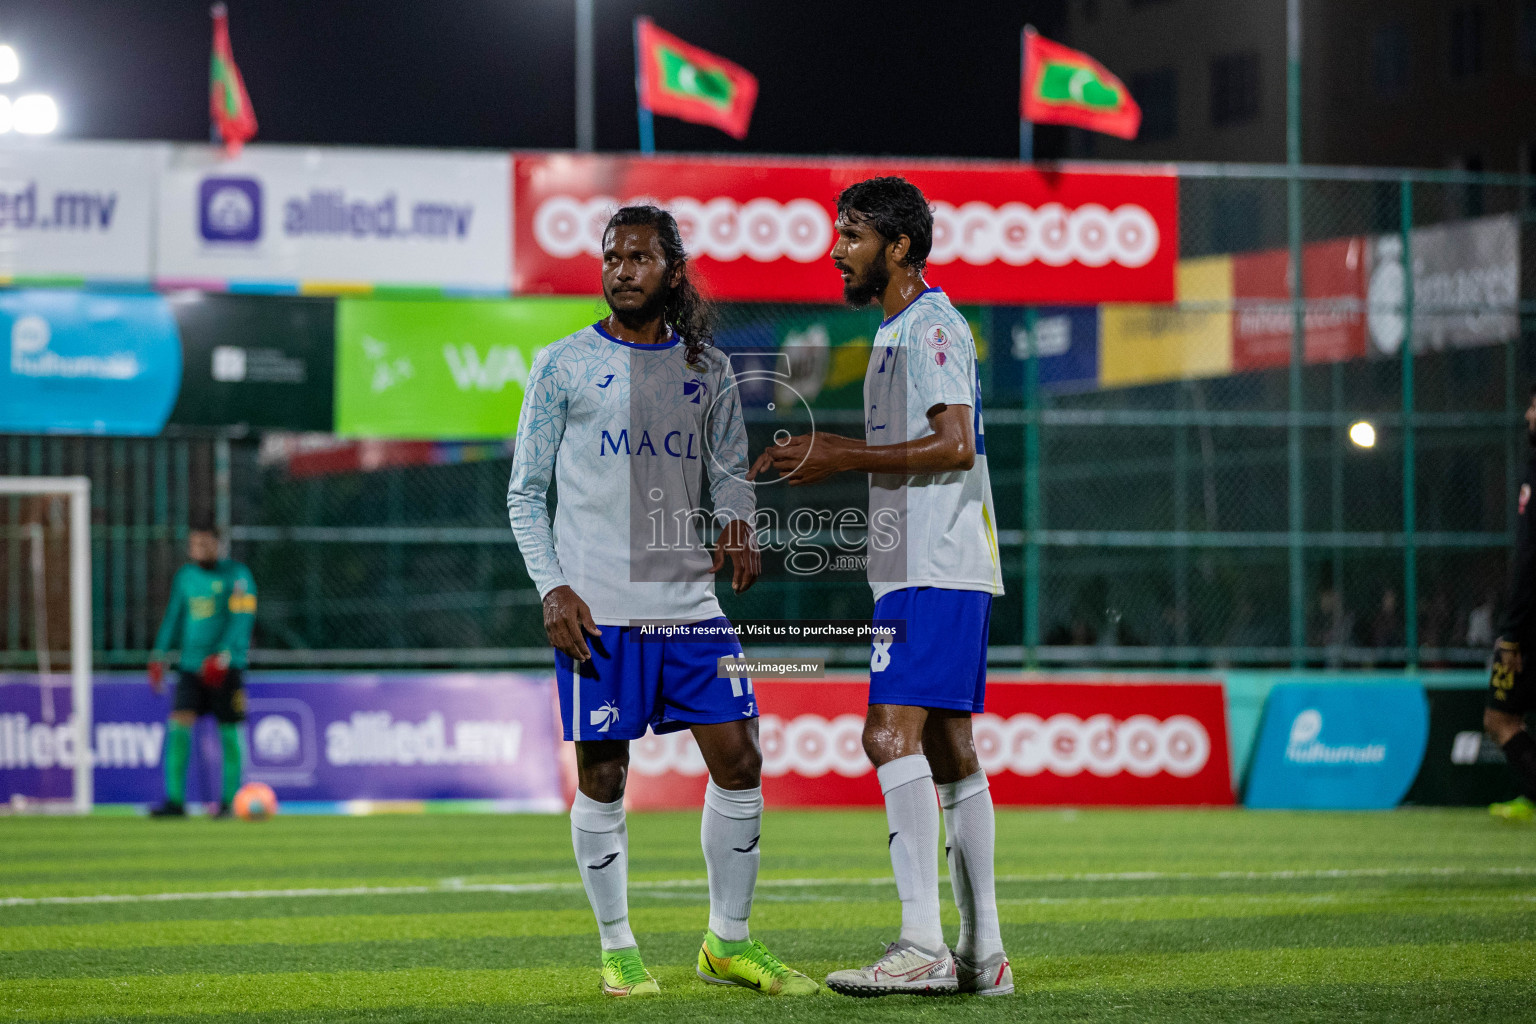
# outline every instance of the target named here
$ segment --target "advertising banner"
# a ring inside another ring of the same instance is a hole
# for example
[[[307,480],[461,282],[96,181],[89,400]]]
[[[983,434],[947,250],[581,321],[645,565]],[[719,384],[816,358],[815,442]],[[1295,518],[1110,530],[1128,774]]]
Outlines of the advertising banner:
[[[152,247],[157,180],[170,150],[162,144],[49,142],[45,145],[0,147],[0,283],[148,282],[152,276]]]
[[[167,302],[158,295],[98,293],[58,290],[21,290],[0,293],[0,341],[9,349],[0,370],[0,432],[154,435],[161,430],[177,397],[181,376],[181,350],[176,325]]]
[[[510,277],[509,158],[505,155],[422,151],[248,146],[232,161],[211,147],[185,146],[175,148],[160,188],[157,279],[164,286],[189,286],[206,290],[351,291],[371,287],[419,288],[505,294]]]
[[[552,679],[507,673],[343,674],[255,673],[248,682],[248,778],[271,783],[282,801],[325,802],[451,799],[491,801],[507,810],[561,811],[565,808],[556,748]],[[99,675],[93,693],[96,796],[101,803],[149,803],[162,798],[164,726],[171,698],[153,695],[141,674]],[[67,687],[54,688],[50,721],[34,676],[0,675],[0,798],[64,796],[74,761]]]
[[[1098,386],[1100,317],[1098,307],[1071,307],[1045,306],[1036,308],[1034,349],[1039,361],[1039,380],[1041,389],[1049,393],[1075,393],[1092,390]],[[999,337],[995,344],[998,351],[992,362],[994,389],[999,396],[1022,395],[1030,347],[1030,340],[1024,309],[1001,307],[994,310],[994,320]]]
[[[1519,334],[1520,230],[1517,214],[1504,214],[1413,229],[1410,238],[1414,275],[1413,347],[1415,352],[1503,343]],[[1405,330],[1403,307],[1405,295],[1401,235],[1387,235],[1376,238],[1371,246],[1368,324],[1373,351],[1390,357],[1400,350]]]
[[[1483,732],[1482,720],[1488,693],[1486,687],[1425,690],[1429,706],[1429,731],[1425,755],[1417,777],[1405,798],[1408,803],[1424,805],[1477,806],[1510,800],[1519,795],[1519,788],[1502,749]]]
[[[992,679],[987,692],[987,713],[974,718],[976,747],[996,803],[1015,805],[1223,805],[1233,803],[1221,685],[1204,681],[1139,684],[1134,682],[1059,683]],[[760,703],[765,801],[772,806],[880,805],[882,799],[876,775],[862,747],[861,735],[868,702],[868,682],[863,680],[802,682],[754,680]],[[697,807],[702,800],[707,771],[690,732],[661,735],[632,742],[627,804],[635,808]]]
[[[539,349],[600,319],[600,299],[550,299],[420,301],[352,298],[337,300],[335,432],[342,436],[358,438],[448,439],[511,438],[515,430],[530,366]]]
[[[1179,261],[1177,268],[1177,299],[1191,308],[1138,304],[1107,303],[1101,310],[1100,382],[1105,388],[1230,374],[1232,367],[1232,327],[1233,269],[1231,256],[1213,256]]]
[[[1367,239],[1352,236],[1305,245],[1302,260],[1303,292],[1306,303],[1304,317],[1305,361],[1309,363],[1337,362],[1364,356],[1366,348]],[[1233,370],[1237,372],[1288,365],[1294,316],[1290,298],[1289,253],[1282,249],[1233,255]]]
[[[1388,809],[1400,803],[1417,774],[1425,752],[1429,721],[1424,688],[1414,683],[1351,684],[1343,681],[1323,684],[1282,683],[1269,690],[1243,803],[1254,808],[1318,809]]]
[[[562,155],[516,155],[514,290],[520,294],[589,294],[597,289],[602,228],[614,208],[638,200],[660,203],[674,212],[704,284],[715,298],[734,301],[840,301],[842,281],[830,264],[836,196],[846,186],[875,175],[900,174],[921,188],[935,210],[933,249],[928,260],[928,279],[961,302],[1089,304],[1104,301],[1164,302],[1173,299],[1177,251],[1177,178],[1170,173],[1044,172],[1014,165],[955,165],[860,161],[786,161]]]
[[[182,342],[184,360],[182,389],[169,421],[187,425],[232,425],[300,431],[329,432],[333,427],[335,320],[334,301],[326,298],[222,295],[196,292],[177,292],[169,297]]]

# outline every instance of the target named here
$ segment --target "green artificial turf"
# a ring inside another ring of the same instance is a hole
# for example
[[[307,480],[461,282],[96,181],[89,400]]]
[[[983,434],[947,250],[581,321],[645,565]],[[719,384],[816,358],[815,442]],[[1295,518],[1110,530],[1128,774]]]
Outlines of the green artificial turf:
[[[1405,810],[1378,814],[1297,814],[1232,811],[1009,811],[998,814],[998,902],[1019,991],[1013,998],[775,999],[702,985],[691,970],[708,912],[696,813],[630,816],[632,923],[663,990],[661,999],[619,1004],[598,994],[596,931],[572,862],[564,817],[475,815],[350,818],[284,817],[264,823],[126,818],[0,819],[0,1021],[116,1020],[197,1022],[428,1021],[914,1021],[993,1019],[1053,1021],[1528,1021],[1536,1018],[1536,828],[1505,826],[1476,811]],[[814,976],[873,959],[899,929],[899,908],[889,876],[883,815],[867,812],[770,812],[764,824],[763,877],[754,911],[754,933],[787,961]],[[956,919],[945,888],[945,923],[952,937]]]

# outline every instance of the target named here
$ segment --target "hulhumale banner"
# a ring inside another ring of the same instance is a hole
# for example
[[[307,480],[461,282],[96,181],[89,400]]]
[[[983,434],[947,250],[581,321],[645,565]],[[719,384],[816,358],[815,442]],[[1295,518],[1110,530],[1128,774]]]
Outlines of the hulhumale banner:
[[[225,160],[211,147],[178,146],[160,184],[157,279],[162,286],[190,286],[208,290],[351,291],[372,286],[415,287],[505,295],[510,277],[510,158],[498,154],[247,146],[238,159]]]
[[[1422,686],[1414,683],[1379,683],[1351,684],[1341,682],[1322,684],[1281,683],[1269,691],[1244,797],[1245,805],[1258,808],[1320,809],[1388,809],[1401,802],[1418,772],[1425,752],[1429,727],[1428,706]]]
[[[0,366],[0,431],[149,435],[160,432],[177,397],[181,379],[182,355],[176,324],[166,301],[158,295],[99,293],[58,290],[24,290],[0,294],[0,344],[5,344],[6,358]]]
[[[1120,173],[1033,170],[1015,165],[653,158],[570,155],[519,155],[514,158],[515,200],[514,290],[520,294],[589,294],[600,276],[601,229],[614,208],[635,200],[659,202],[674,213],[705,284],[717,298],[739,301],[840,301],[842,284],[830,263],[836,195],[846,186],[871,176],[901,174],[921,188],[934,207],[935,231],[928,278],[961,302],[1037,303],[1166,302],[1175,299],[1174,270],[1177,254],[1177,177],[1163,171]]]
[[[977,752],[997,803],[1015,805],[1230,805],[1233,801],[1222,685],[1208,681],[1140,683],[1112,678],[1090,684],[989,679],[985,714],[973,718]],[[881,805],[882,798],[874,770],[863,750],[861,736],[868,699],[867,680],[801,682],[753,680],[760,707],[765,801],[772,806]],[[706,767],[689,731],[633,741],[626,802],[633,808],[697,807],[704,795]]]
[[[0,148],[0,280],[5,283],[148,282],[152,276],[152,242],[157,181],[170,149],[162,144],[49,142],[45,145]]]
[[[483,800],[505,810],[558,811],[564,810],[551,679],[510,673],[352,674],[253,673],[249,681],[248,778],[272,783],[282,801],[335,803],[354,801]],[[97,801],[104,803],[149,803],[161,799],[164,728],[170,697],[154,695],[140,673],[97,676],[93,730]],[[74,759],[67,686],[54,688],[50,716],[36,676],[0,675],[0,798],[66,796]]]

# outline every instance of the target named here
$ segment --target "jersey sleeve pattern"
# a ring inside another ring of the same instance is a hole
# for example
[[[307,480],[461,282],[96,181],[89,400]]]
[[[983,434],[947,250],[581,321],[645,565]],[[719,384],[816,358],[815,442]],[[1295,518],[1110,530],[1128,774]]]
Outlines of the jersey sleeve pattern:
[[[510,524],[529,573],[541,597],[568,583],[559,564],[548,504],[548,491],[566,424],[568,397],[564,379],[552,354],[556,346],[550,346],[538,354],[530,373],[517,429],[507,501]]]
[[[728,356],[720,353],[711,353],[721,366],[716,381],[717,400],[711,410],[707,426],[710,456],[707,466],[711,494],[717,522],[723,526],[736,519],[751,522],[755,513],[755,494],[752,484],[745,479],[748,468],[748,442],[738,390],[735,383]]]
[[[975,346],[967,324],[957,315],[951,315],[947,309],[914,309],[906,326],[907,371],[911,396],[915,401],[913,412],[926,417],[927,411],[939,405],[974,406]]]

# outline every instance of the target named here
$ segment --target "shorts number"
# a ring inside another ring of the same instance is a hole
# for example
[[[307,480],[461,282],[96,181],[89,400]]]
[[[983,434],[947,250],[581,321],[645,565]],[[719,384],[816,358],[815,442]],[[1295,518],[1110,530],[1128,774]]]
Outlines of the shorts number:
[[[873,651],[870,666],[871,671],[876,673],[884,671],[889,665],[891,660],[890,651],[892,641],[878,641],[873,644]]]

